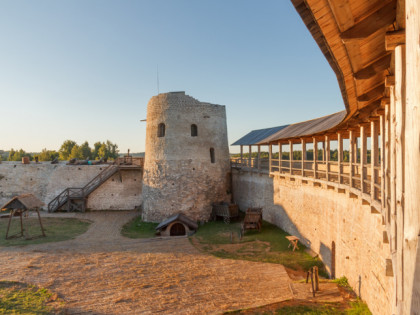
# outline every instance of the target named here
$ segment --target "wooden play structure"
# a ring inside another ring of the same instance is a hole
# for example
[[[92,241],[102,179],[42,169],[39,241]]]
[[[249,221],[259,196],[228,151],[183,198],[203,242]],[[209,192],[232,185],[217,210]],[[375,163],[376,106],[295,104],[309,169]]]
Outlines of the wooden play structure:
[[[39,209],[44,206],[44,203],[42,202],[32,194],[25,194],[14,197],[1,207],[1,211],[9,211],[9,221],[7,227],[5,238],[8,239],[23,237],[28,240],[40,237],[46,237],[45,232],[42,223],[40,214]],[[29,217],[29,211],[36,211],[38,219],[41,233],[37,235],[30,235],[27,222],[23,219]],[[20,231],[12,235],[9,235],[11,224],[14,217],[20,217]]]

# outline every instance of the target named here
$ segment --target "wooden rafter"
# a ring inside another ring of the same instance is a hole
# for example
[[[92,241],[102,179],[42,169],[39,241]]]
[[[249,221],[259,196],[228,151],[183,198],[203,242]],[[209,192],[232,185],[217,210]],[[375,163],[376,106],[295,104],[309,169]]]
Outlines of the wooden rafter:
[[[365,38],[379,30],[387,27],[392,24],[395,20],[396,12],[396,2],[394,1],[389,3],[355,25],[349,29],[341,33],[340,36],[343,41],[356,40],[364,39]]]
[[[381,72],[382,72],[390,67],[391,58],[391,54],[389,53],[380,58],[362,69],[354,74],[354,78],[357,80],[361,80],[368,79]]]

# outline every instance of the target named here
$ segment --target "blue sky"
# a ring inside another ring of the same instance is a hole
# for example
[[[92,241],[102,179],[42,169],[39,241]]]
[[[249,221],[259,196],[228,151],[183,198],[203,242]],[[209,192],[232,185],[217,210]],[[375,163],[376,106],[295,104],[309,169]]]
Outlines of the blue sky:
[[[45,1],[22,1],[2,0],[0,4],[0,108],[1,115],[0,149],[23,149],[31,152],[58,148],[65,139],[72,139],[79,143],[110,140],[118,144],[121,153],[130,148],[132,152],[144,151],[145,124],[139,121],[145,118],[147,102],[157,91],[156,71],[159,66],[159,92],[183,91],[201,101],[226,105],[229,143],[233,142],[251,130],[292,123],[326,115],[345,109],[335,75],[290,2],[286,0],[223,0],[201,1],[186,0],[114,1],[99,0]],[[231,148],[234,153],[239,149]]]

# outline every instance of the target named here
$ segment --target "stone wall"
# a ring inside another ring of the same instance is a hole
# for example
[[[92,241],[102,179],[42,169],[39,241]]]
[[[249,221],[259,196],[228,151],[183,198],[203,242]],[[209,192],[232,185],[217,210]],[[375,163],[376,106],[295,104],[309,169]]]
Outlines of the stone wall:
[[[152,98],[149,102],[147,111],[146,149],[143,184],[143,220],[158,222],[174,214],[182,212],[194,220],[208,220],[211,212],[211,203],[230,200],[229,175],[230,167],[227,137],[226,116],[225,107],[223,106],[200,102],[182,92],[173,92],[158,95]],[[158,137],[158,126],[165,123],[165,133],[164,137]],[[194,123],[197,127],[197,136],[191,136],[191,127]],[[211,160],[210,148],[214,148],[214,164]]]
[[[391,314],[391,299],[394,286],[393,278],[385,276],[386,259],[390,257],[389,244],[383,244],[383,234],[384,228],[380,214],[372,214],[369,206],[362,205],[360,200],[351,198],[345,193],[339,193],[335,190],[324,187],[315,187],[310,183],[304,184],[300,180],[292,181],[288,179],[276,177],[272,178],[265,174],[252,173],[234,170],[232,175],[233,195],[235,201],[242,211],[249,207],[263,207],[263,215],[264,219],[280,227],[289,233],[298,236],[304,244],[320,255],[330,273],[332,269],[332,244],[335,243],[335,277],[346,276],[355,291],[368,305],[373,314]]]
[[[71,187],[79,188],[84,186],[104,169],[107,165],[88,165],[74,166],[63,163],[53,165],[49,163],[41,163],[37,164],[33,163],[26,165],[19,162],[2,162],[0,165],[0,205],[2,205],[14,196],[25,193],[32,193],[47,205],[50,201],[65,189]],[[126,210],[133,209],[141,204],[142,175],[141,171],[124,171],[121,171],[121,179],[118,173],[114,175],[103,184],[90,195],[87,202],[88,209],[95,210],[111,209],[116,210]]]

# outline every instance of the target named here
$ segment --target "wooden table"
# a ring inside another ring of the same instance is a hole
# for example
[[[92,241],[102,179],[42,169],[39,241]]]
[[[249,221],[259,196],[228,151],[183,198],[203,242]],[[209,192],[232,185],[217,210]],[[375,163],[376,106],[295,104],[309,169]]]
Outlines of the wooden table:
[[[290,246],[293,246],[293,251],[296,251],[294,250],[299,249],[298,244],[299,238],[295,236],[286,236],[286,237],[289,241],[290,242],[288,248],[290,248]]]

